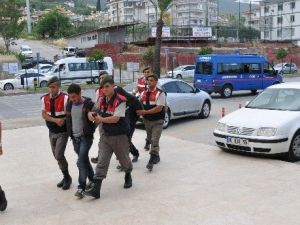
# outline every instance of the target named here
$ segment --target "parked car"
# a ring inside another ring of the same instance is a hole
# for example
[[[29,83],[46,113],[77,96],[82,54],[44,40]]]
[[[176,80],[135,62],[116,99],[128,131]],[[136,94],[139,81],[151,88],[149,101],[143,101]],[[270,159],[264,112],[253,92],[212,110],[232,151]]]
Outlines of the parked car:
[[[22,45],[20,48],[20,53],[23,55],[27,58],[31,58],[33,57],[33,53],[31,48],[27,45]]]
[[[51,61],[44,58],[40,57],[38,61],[36,57],[33,57],[32,59],[25,61],[26,62],[22,64],[22,69],[30,69],[36,67],[36,66],[38,63],[41,64],[48,64],[52,65],[55,64]]]
[[[194,117],[204,119],[209,117],[211,108],[212,100],[210,96],[205,92],[193,87],[189,84],[180,80],[176,79],[170,79],[166,78],[159,80],[159,85],[161,89],[167,93],[167,103],[168,109],[165,115],[164,128],[167,128],[171,120],[187,117]],[[127,92],[133,93],[136,89],[136,82],[128,85],[124,88]]]
[[[195,69],[195,65],[183,65],[178,67],[173,70],[173,78],[181,79],[184,78],[193,77],[194,75]],[[167,73],[167,77],[172,77],[172,71],[170,71]]]
[[[52,69],[53,65],[49,64],[39,64],[39,65],[35,67],[37,71],[38,69],[40,73],[43,74],[48,72]]]
[[[0,80],[0,89],[5,90],[11,90],[26,87],[28,84],[28,87],[34,87],[34,79],[36,78],[38,82],[38,86],[41,87],[45,87],[47,86],[48,78],[44,75],[36,73],[30,73],[24,74],[24,73],[16,76],[15,78],[11,79]]]
[[[278,74],[293,73],[297,73],[297,69],[298,71],[296,64],[294,63],[280,63],[276,65],[275,65],[274,69],[279,72],[278,73]]]
[[[214,132],[215,141],[218,146],[223,149],[227,149],[235,151],[262,154],[286,154],[291,162],[300,160],[300,83],[296,82],[294,83],[284,83],[275,85],[268,88],[251,101],[243,108],[225,116],[218,122]]]
[[[63,48],[63,55],[68,56],[66,57],[75,56],[76,52],[76,48],[74,47],[68,46],[70,47],[67,47]]]

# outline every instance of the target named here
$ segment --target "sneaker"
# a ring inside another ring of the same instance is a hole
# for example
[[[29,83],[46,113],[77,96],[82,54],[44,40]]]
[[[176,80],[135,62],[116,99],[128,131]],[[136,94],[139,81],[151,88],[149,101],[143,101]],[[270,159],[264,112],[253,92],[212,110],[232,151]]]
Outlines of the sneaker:
[[[82,199],[84,196],[84,190],[79,188],[75,194],[75,196],[79,198],[80,199]]]

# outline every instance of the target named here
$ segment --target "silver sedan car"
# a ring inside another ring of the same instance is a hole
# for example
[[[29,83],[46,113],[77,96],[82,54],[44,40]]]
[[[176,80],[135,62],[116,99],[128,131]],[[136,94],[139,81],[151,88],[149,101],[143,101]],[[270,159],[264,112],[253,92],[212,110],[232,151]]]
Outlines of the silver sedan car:
[[[168,109],[165,115],[164,128],[168,127],[170,120],[172,120],[187,117],[193,117],[197,118],[202,119],[208,118],[210,114],[212,101],[210,95],[205,92],[193,87],[189,84],[181,80],[175,79],[159,79],[159,86],[162,90],[166,92],[167,96],[167,103]],[[132,83],[123,88],[131,94],[136,88],[136,83]]]

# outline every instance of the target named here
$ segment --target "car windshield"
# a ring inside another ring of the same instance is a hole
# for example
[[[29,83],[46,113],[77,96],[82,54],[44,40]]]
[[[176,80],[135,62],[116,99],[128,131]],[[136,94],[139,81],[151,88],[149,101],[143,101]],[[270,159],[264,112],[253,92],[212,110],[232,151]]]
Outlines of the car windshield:
[[[282,63],[278,64],[276,64],[275,67],[281,67],[285,65]]]
[[[22,48],[22,51],[31,51],[31,49],[29,48]]]
[[[271,88],[266,90],[265,90],[246,106],[246,108],[252,108],[261,109],[274,110],[295,111],[300,111],[300,89],[275,88]]]
[[[180,66],[174,69],[175,70],[181,70],[186,66]]]

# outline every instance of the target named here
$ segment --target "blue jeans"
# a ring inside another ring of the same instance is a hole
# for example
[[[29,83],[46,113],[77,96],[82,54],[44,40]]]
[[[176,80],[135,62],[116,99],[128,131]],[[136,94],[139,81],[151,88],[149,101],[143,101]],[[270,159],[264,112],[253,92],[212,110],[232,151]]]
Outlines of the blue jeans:
[[[90,181],[93,181],[94,171],[91,165],[89,158],[89,151],[93,143],[93,139],[91,138],[87,138],[82,136],[80,137],[75,137],[72,139],[73,143],[74,149],[78,157],[77,165],[79,170],[79,179],[78,177],[79,184],[78,188],[85,190],[87,177]]]

